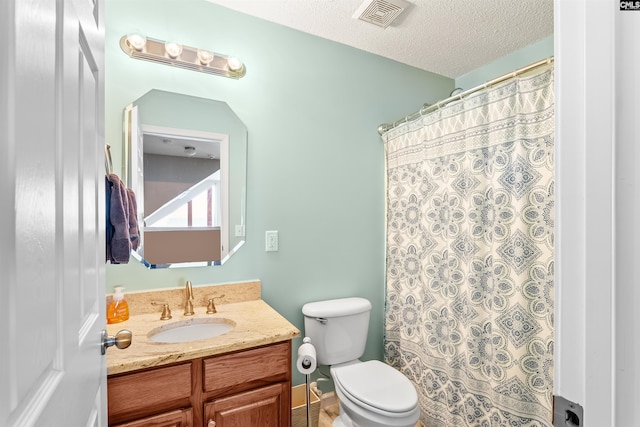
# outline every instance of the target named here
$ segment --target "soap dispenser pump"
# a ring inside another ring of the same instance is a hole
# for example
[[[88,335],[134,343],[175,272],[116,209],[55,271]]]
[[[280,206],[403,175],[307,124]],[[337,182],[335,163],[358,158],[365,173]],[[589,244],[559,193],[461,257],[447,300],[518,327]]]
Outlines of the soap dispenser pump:
[[[124,298],[123,289],[125,288],[118,286],[114,288],[114,294],[112,300],[107,309],[107,323],[110,324],[119,323],[129,319],[129,310],[127,301]]]

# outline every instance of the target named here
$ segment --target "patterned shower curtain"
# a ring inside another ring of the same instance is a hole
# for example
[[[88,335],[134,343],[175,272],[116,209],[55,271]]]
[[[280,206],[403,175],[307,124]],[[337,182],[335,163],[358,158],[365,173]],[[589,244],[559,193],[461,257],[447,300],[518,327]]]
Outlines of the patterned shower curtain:
[[[428,427],[551,426],[553,369],[554,195],[554,117],[553,71],[549,69],[479,92],[384,134],[387,162],[387,242],[385,359],[411,379],[418,392],[423,424]]]

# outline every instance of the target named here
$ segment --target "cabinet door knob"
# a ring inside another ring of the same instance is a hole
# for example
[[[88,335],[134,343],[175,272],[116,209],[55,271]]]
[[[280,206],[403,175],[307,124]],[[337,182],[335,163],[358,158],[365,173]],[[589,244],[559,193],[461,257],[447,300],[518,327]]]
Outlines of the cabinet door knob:
[[[216,427],[216,423],[215,421],[210,419],[208,423],[208,426],[206,427]]]

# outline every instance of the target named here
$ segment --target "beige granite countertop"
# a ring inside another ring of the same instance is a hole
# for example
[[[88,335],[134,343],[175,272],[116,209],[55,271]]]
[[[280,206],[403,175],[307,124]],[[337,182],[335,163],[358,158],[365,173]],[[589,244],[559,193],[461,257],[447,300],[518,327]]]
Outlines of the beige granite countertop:
[[[129,348],[120,350],[114,347],[107,349],[107,373],[111,375],[219,354],[290,340],[298,336],[300,331],[260,298],[230,303],[216,302],[217,314],[206,314],[206,306],[194,304],[194,316],[184,316],[181,307],[172,307],[172,320],[160,320],[160,307],[155,307],[153,313],[132,314],[128,320],[120,323],[107,325],[108,335],[115,335],[119,330],[126,329],[132,331],[132,342]],[[157,343],[150,340],[148,336],[149,331],[170,325],[175,322],[195,323],[214,319],[221,322],[230,321],[235,324],[232,330],[216,337],[183,343]],[[194,294],[199,290],[194,286]],[[134,313],[136,307],[134,302]]]

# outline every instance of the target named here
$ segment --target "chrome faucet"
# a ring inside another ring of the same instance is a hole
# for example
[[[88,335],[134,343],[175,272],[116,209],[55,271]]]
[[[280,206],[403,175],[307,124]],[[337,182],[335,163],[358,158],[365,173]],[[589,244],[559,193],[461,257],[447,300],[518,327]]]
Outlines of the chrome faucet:
[[[186,281],[186,299],[184,315],[187,316],[194,315],[194,310],[192,300],[194,299],[193,294],[192,285],[190,281]]]

